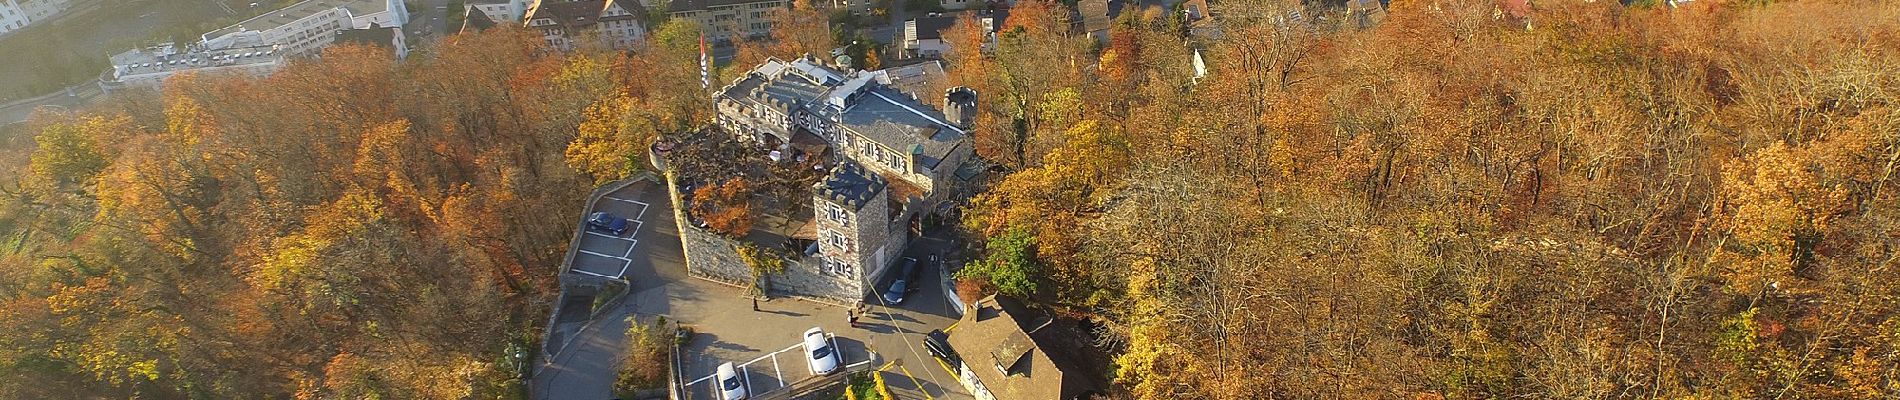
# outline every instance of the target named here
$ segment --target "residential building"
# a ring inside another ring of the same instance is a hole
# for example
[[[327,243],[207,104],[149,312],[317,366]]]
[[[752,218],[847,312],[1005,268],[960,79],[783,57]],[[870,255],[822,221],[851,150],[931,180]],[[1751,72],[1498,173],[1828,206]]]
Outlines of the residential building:
[[[23,29],[32,24],[50,19],[70,6],[71,0],[0,0],[0,35]]]
[[[928,58],[938,58],[949,49],[949,44],[942,35],[953,27],[965,16],[971,16],[983,29],[985,36],[985,49],[989,48],[995,39],[995,33],[1007,15],[1007,10],[977,10],[947,13],[936,13],[906,21],[897,43],[902,43],[899,59],[923,57]]]
[[[465,15],[470,16],[481,14],[490,21],[506,21],[511,24],[524,21],[528,10],[532,8],[535,0],[471,0],[466,3]]]
[[[1379,0],[1347,0],[1345,4],[1345,23],[1347,27],[1358,29],[1366,29],[1375,26],[1384,19],[1386,12]]]
[[[971,305],[947,340],[955,356],[948,363],[957,374],[959,383],[978,400],[1061,400],[1083,398],[1100,388],[1102,383],[1089,380],[1069,349],[1060,348],[1062,342],[1057,337],[1067,334],[1056,330],[1057,321],[1050,316],[1030,310],[1011,299],[991,296]]]
[[[772,10],[790,6],[789,0],[671,0],[666,3],[671,18],[695,22],[709,40],[723,42],[735,35],[751,38],[763,38],[769,36],[771,25],[770,21]]]
[[[899,58],[911,58],[916,57],[939,58],[948,47],[941,35],[957,23],[957,17],[949,16],[933,15],[906,21],[902,33],[903,37],[901,41],[903,51]]]
[[[279,51],[289,57],[314,56],[336,39],[336,32],[348,29],[367,28],[371,26],[398,27],[407,24],[409,13],[402,0],[306,0],[281,9],[269,12],[221,29],[203,34],[200,43],[205,48],[227,48],[237,37],[254,35],[267,44],[279,46]]]
[[[562,49],[573,49],[579,41],[591,37],[615,48],[629,48],[643,38],[646,32],[644,25],[645,8],[631,1],[607,0],[558,1],[536,0],[527,12],[526,27],[541,31],[549,45]]]
[[[497,23],[484,13],[478,12],[472,12],[465,15],[462,26],[458,30],[459,33],[463,33],[483,31],[498,26]]]
[[[284,65],[286,55],[279,50],[280,46],[264,43],[255,36],[248,36],[234,42],[229,46],[215,49],[189,48],[180,51],[169,44],[160,45],[127,51],[110,57],[113,66],[100,77],[100,85],[105,91],[110,92],[132,88],[160,88],[170,77],[185,73],[210,74],[244,74],[254,76],[264,76],[276,71]]]
[[[1077,31],[1084,33],[1099,43],[1107,44],[1108,38],[1108,32],[1114,19],[1118,17],[1128,2],[1120,0],[1079,0],[1076,4],[1076,18],[1071,20],[1076,24]]]
[[[360,44],[383,47],[391,50],[398,60],[406,59],[407,51],[403,30],[397,27],[381,27],[373,25],[368,28],[339,31],[334,42],[338,44]]]

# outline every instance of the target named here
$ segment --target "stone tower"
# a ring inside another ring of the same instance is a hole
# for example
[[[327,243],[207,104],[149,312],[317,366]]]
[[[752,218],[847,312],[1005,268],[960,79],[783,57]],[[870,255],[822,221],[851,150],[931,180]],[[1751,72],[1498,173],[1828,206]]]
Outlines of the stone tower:
[[[814,218],[818,224],[819,253],[823,260],[823,273],[851,279],[859,284],[858,292],[862,293],[870,288],[872,280],[882,274],[882,268],[892,260],[886,253],[895,253],[898,249],[890,249],[891,228],[888,199],[885,190],[887,183],[884,178],[858,164],[847,160],[832,168],[823,180],[814,184]]]
[[[943,112],[949,122],[963,129],[970,129],[973,125],[977,111],[977,93],[971,88],[959,86],[946,90]]]

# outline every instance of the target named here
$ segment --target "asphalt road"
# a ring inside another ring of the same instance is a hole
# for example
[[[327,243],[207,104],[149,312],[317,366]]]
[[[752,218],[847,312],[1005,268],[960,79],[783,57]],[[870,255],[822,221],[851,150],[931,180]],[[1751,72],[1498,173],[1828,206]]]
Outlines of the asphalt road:
[[[417,9],[411,9],[411,20],[405,28],[406,40],[413,47],[420,43],[438,38],[460,28],[449,26],[448,15],[450,0],[417,0]]]
[[[65,111],[79,109],[104,95],[95,82],[88,82],[73,87],[61,92],[36,101],[25,102],[4,107],[0,107],[0,126],[25,122],[37,110],[44,108],[50,111]]]

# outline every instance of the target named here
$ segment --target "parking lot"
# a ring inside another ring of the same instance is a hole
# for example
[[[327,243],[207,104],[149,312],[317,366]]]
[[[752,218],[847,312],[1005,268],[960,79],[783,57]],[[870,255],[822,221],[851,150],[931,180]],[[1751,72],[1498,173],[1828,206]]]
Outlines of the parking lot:
[[[752,397],[772,392],[799,381],[812,377],[802,345],[796,338],[788,338],[789,346],[746,360],[729,360],[705,357],[694,360],[682,359],[682,369],[688,376],[688,395],[694,399],[721,399],[716,372],[719,365],[726,362],[733,362]],[[859,367],[874,361],[860,342],[846,338],[842,338],[828,332],[834,347],[843,350],[844,362],[838,371]],[[716,344],[712,337],[696,338],[689,347],[712,347]]]
[[[627,230],[623,235],[617,235],[586,227],[586,221],[582,221],[583,233],[578,239],[572,265],[572,272],[602,277],[618,279],[626,275],[635,257],[634,252],[640,248],[641,234],[649,230],[647,218],[650,212],[665,212],[652,206],[653,192],[659,191],[648,183],[643,182],[619,189],[600,197],[582,218],[597,212],[605,212],[616,217],[627,219]]]

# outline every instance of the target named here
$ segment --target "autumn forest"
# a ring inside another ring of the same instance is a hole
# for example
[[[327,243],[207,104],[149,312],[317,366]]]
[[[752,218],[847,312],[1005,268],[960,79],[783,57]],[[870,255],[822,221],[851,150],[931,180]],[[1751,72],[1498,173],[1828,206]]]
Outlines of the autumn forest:
[[[982,95],[974,136],[978,156],[995,165],[988,189],[965,208],[961,227],[989,257],[971,264],[965,286],[1014,295],[1066,316],[1094,321],[1116,399],[1873,398],[1900,397],[1900,56],[1900,3],[1889,1],[1693,1],[1678,6],[1549,0],[1521,13],[1483,0],[1393,0],[1383,21],[1363,28],[1338,19],[1288,22],[1292,4],[1271,0],[1218,0],[1214,24],[1189,26],[1175,10],[1124,11],[1101,43],[1074,32],[1064,3],[1021,0],[987,52],[978,22],[966,19],[946,33],[945,86],[968,86]],[[515,349],[532,348],[552,302],[556,270],[589,189],[648,169],[645,148],[660,138],[696,129],[712,118],[710,98],[700,87],[698,28],[678,21],[658,25],[636,51],[553,51],[537,35],[510,28],[442,37],[400,63],[385,51],[343,45],[264,78],[190,76],[72,113],[42,112],[0,144],[0,368],[0,398],[520,398]],[[769,55],[786,59],[839,46],[821,14],[803,6],[777,12],[773,41],[743,42],[713,79],[732,79]],[[1208,74],[1194,73],[1197,50]]]

